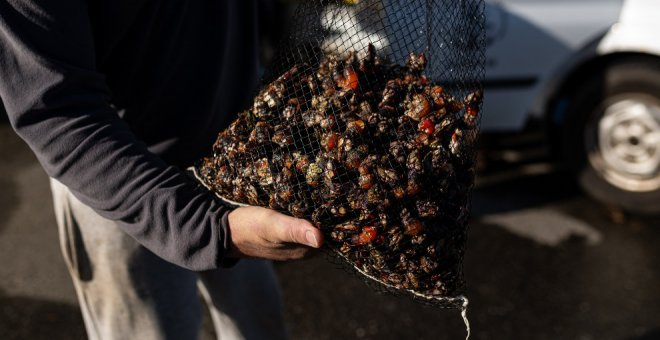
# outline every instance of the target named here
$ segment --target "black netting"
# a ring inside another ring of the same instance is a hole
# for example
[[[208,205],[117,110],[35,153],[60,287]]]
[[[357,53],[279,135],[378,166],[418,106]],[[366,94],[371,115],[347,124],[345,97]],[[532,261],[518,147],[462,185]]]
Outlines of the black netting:
[[[213,156],[205,158],[194,171],[203,184],[224,199],[244,204],[264,206],[310,220],[324,232],[327,247],[340,259],[387,291],[409,293],[424,301],[443,306],[459,306],[463,300],[453,298],[464,292],[462,264],[466,238],[470,191],[474,178],[474,144],[478,128],[484,60],[483,0],[374,1],[353,0],[349,1],[303,1],[296,12],[292,31],[267,73],[262,87],[251,108],[241,113],[228,129],[220,133],[213,147]]]

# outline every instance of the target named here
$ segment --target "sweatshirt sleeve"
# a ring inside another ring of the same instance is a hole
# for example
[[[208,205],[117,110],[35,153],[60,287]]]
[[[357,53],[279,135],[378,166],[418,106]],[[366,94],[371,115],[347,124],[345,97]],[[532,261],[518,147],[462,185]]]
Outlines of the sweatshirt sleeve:
[[[177,168],[170,166],[151,152],[130,130],[110,104],[111,95],[103,75],[96,71],[93,39],[85,0],[0,0],[0,94],[13,128],[28,144],[49,176],[68,186],[75,196],[106,218],[118,221],[123,230],[163,259],[191,270],[207,270],[220,266],[228,246],[226,219],[227,208],[214,199],[209,193],[191,180]]]

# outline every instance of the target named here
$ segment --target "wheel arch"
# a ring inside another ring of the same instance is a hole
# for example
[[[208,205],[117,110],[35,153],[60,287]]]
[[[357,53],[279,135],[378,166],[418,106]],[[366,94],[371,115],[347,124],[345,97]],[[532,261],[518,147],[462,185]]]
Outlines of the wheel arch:
[[[609,67],[614,64],[627,62],[636,63],[654,64],[660,66],[660,55],[637,51],[616,51],[616,52],[600,55],[595,55],[577,64],[557,80],[541,101],[542,111],[542,117],[545,123],[547,130],[548,142],[550,143],[552,154],[555,158],[559,158],[563,152],[560,141],[560,132],[566,120],[566,111],[572,98],[571,94],[589,78],[602,73]]]

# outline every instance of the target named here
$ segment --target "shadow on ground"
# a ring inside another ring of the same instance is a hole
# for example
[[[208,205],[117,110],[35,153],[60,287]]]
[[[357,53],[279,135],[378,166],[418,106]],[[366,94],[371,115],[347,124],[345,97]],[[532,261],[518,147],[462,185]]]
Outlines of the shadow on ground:
[[[652,330],[640,336],[636,337],[629,338],[628,340],[656,340],[660,339],[660,328],[658,329]]]
[[[8,297],[0,291],[0,338],[6,340],[20,340],[31,339],[58,340],[85,339],[86,335],[79,308],[68,304],[39,300],[26,297]]]
[[[473,191],[471,216],[476,217],[489,214],[506,212],[541,206],[565,200],[570,198],[583,196],[580,190],[568,174],[558,171],[532,175],[520,175],[509,179],[505,181],[501,181],[480,187]]]
[[[6,229],[7,222],[15,212],[18,205],[18,198],[16,192],[17,188],[14,182],[4,178],[0,178],[0,186],[2,193],[0,196],[0,214],[3,218],[3,221],[0,221],[0,235],[5,227]]]
[[[87,339],[85,328],[79,306],[68,304],[23,297],[9,297],[0,290],[0,340],[68,340]],[[215,339],[215,332],[207,309],[203,307],[203,316],[199,339],[204,340]]]

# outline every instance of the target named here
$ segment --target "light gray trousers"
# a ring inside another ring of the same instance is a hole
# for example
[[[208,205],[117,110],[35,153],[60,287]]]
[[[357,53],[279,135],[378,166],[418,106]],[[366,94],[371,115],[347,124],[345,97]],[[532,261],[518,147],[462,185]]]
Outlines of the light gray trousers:
[[[75,198],[66,187],[52,179],[51,185],[62,250],[76,290],[88,336],[92,339],[197,339],[201,323],[201,308],[198,291],[208,306],[218,339],[285,339],[286,335],[281,312],[282,307],[276,278],[270,262],[258,260],[241,260],[235,267],[202,272],[193,272],[164,261],[140,245],[120,229],[115,222],[105,219]]]

